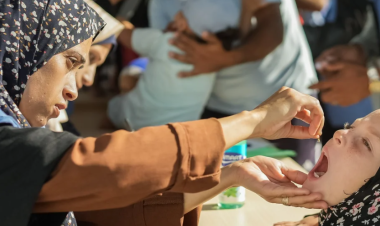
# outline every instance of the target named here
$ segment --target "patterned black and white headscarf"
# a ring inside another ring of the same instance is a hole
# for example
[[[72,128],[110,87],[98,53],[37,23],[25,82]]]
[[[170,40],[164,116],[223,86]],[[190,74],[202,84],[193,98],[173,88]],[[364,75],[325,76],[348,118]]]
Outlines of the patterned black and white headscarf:
[[[368,226],[376,225],[380,225],[380,169],[376,175],[372,178],[363,186],[356,192],[337,205],[330,208],[326,210],[322,210],[319,215],[319,226],[343,226],[370,225]]]
[[[54,55],[71,48],[90,38],[95,38],[99,31],[104,27],[105,23],[92,8],[91,8],[82,0],[0,0],[0,110],[4,111],[7,115],[14,117],[21,127],[29,127],[29,124],[17,107],[21,99],[29,77],[48,62]]]

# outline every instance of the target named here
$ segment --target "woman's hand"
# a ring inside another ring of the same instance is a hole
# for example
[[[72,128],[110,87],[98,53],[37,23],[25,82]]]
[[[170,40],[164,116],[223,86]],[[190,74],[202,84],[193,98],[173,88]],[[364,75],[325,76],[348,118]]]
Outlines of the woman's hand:
[[[319,102],[316,98],[298,92],[292,89],[284,87],[277,92],[259,106],[253,111],[254,117],[258,117],[258,123],[255,127],[251,137],[260,137],[268,139],[291,138],[302,139],[319,138],[324,124],[324,114]],[[291,124],[291,119],[297,118],[309,124],[309,127],[299,126],[295,126]]]
[[[282,199],[288,197],[288,205],[292,206],[309,208],[322,209],[327,208],[327,203],[321,200],[322,198],[321,194],[316,193],[312,193],[307,189],[303,188],[299,188],[292,182],[299,184],[303,184],[307,176],[303,173],[299,171],[287,168],[283,163],[275,159],[259,156],[235,162],[222,168],[220,183],[214,187],[208,190],[196,193],[185,193],[184,198],[184,213],[187,213],[196,207],[219,194],[226,189],[231,187],[242,186],[256,193],[269,202],[274,203],[282,203]]]
[[[273,225],[276,226],[318,226],[318,214],[306,217],[300,221],[294,222],[280,222]]]
[[[236,162],[226,167],[235,172],[231,174],[235,177],[234,186],[242,186],[256,193],[269,202],[281,204],[284,197],[289,197],[288,205],[298,207],[302,207],[316,209],[323,209],[328,207],[327,203],[322,200],[322,195],[318,193],[312,193],[308,190],[303,188],[298,188],[294,183],[302,185],[307,178],[307,175],[299,171],[288,168],[279,160],[261,156],[255,157]]]
[[[247,111],[228,117],[218,119],[221,124],[227,149],[239,142],[246,139],[258,137],[269,139],[289,138],[304,139],[319,138],[324,124],[324,116],[323,111],[318,100],[308,95],[302,94],[290,88],[284,87],[277,92],[259,106],[254,111]],[[309,127],[299,126],[295,126],[290,123],[293,118],[297,118],[311,125]]]

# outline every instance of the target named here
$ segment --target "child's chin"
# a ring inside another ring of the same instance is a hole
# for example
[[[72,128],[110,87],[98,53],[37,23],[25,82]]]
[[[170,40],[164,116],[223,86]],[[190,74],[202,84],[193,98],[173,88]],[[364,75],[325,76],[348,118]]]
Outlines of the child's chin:
[[[312,184],[309,180],[308,178],[304,183],[303,182],[302,188],[305,188],[313,192],[313,191],[315,188],[316,187],[312,185]]]

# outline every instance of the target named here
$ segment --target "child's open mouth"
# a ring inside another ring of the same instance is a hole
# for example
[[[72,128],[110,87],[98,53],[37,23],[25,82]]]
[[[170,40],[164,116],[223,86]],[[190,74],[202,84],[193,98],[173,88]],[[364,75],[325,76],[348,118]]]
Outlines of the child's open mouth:
[[[323,177],[328,170],[328,159],[325,153],[323,151],[322,154],[319,159],[317,163],[314,168],[310,171],[309,176],[310,177],[318,179],[319,178]]]

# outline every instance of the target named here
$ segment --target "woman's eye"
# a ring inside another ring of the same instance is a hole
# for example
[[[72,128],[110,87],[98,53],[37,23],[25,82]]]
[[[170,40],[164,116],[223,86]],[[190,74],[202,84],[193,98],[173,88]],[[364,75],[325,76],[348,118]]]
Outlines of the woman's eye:
[[[363,139],[363,144],[366,146],[369,151],[371,151],[371,148],[367,140],[363,138],[362,141]]]
[[[70,60],[72,64],[75,64],[79,61],[74,57],[69,57],[69,61]]]

